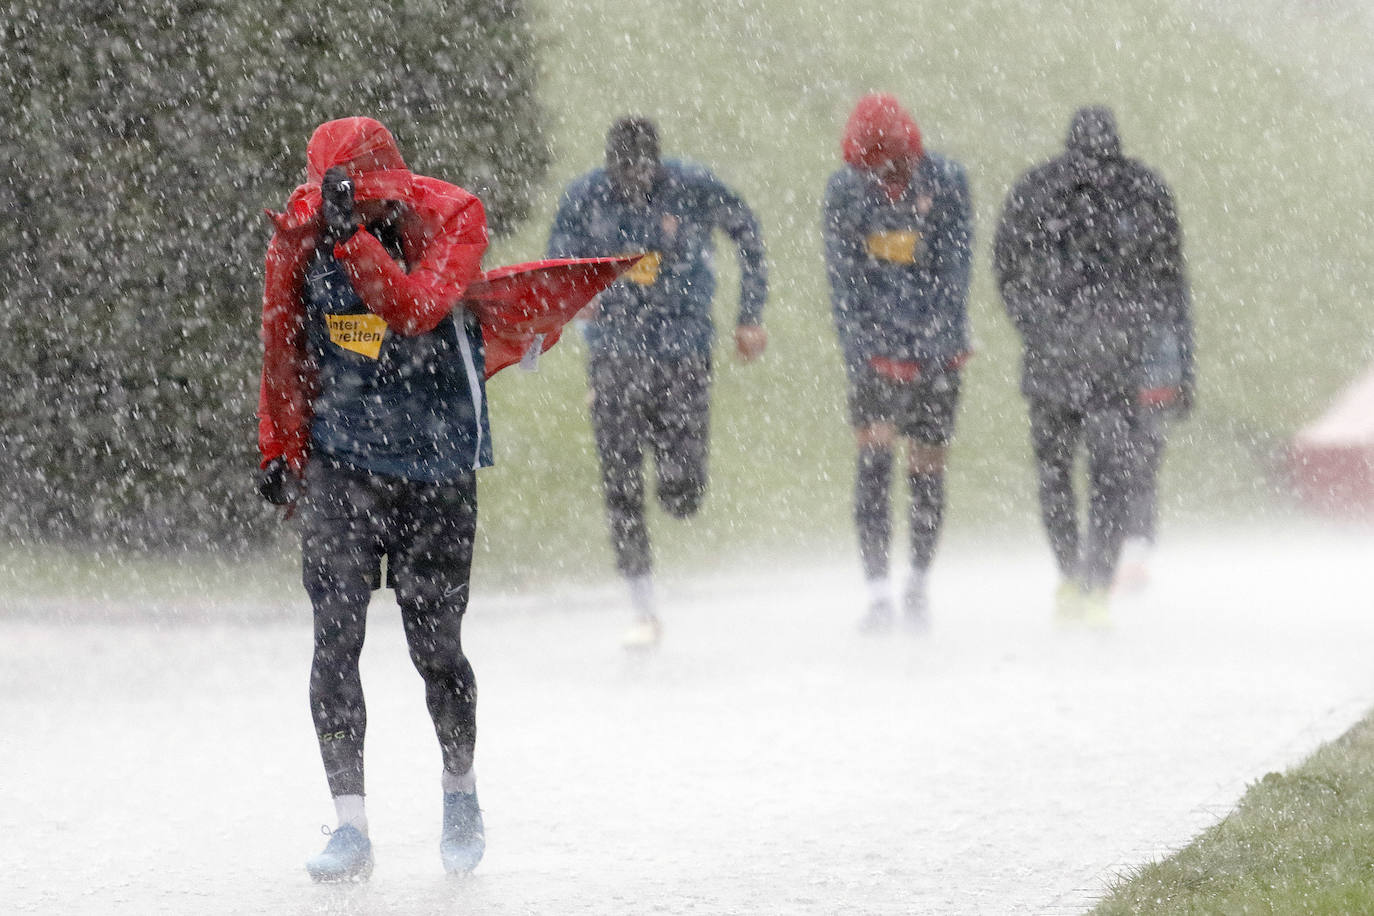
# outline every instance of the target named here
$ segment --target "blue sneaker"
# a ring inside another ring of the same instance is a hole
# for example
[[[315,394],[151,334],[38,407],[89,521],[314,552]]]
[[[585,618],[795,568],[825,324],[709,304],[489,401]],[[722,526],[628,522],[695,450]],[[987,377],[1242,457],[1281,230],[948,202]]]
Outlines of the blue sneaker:
[[[441,859],[446,873],[457,874],[471,872],[483,857],[485,846],[483,820],[475,793],[454,792],[443,794],[443,819],[440,846]]]
[[[329,833],[330,838],[324,850],[318,855],[307,861],[306,868],[313,881],[320,882],[366,881],[370,876],[374,862],[371,841],[352,825],[344,825]]]

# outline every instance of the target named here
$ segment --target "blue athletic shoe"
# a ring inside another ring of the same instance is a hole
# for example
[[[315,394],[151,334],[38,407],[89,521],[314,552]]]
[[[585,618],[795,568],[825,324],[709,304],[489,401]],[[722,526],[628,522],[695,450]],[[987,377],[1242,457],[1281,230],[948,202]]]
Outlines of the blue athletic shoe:
[[[371,841],[352,825],[344,825],[332,831],[325,849],[306,863],[307,871],[315,882],[365,881],[370,877],[374,862]]]
[[[461,874],[471,872],[483,857],[485,846],[483,820],[475,793],[454,792],[443,794],[443,820],[440,847],[441,858],[445,871],[452,874]]]

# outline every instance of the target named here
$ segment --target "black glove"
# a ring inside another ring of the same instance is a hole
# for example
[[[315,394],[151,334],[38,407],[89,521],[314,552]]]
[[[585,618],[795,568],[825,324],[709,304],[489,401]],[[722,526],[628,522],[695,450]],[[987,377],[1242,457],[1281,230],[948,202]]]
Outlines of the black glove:
[[[260,494],[268,503],[279,506],[288,505],[295,501],[297,483],[284,458],[276,457],[258,472],[257,488]]]
[[[354,184],[343,167],[335,166],[326,171],[321,182],[322,205],[321,210],[326,234],[333,243],[345,243],[357,230],[354,209]]]

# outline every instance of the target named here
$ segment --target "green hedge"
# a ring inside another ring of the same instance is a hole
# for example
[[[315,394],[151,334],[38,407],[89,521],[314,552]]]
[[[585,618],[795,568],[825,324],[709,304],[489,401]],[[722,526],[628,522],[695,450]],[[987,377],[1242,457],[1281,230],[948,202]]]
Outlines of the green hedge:
[[[212,3],[150,0],[136,4],[26,0],[3,5],[6,67],[0,73],[0,211],[6,216],[0,256],[7,267],[0,310],[0,388],[9,400],[0,419],[0,535],[11,538],[158,546],[239,543],[261,538],[267,515],[251,492],[262,258],[269,232],[262,207],[278,207],[303,176],[305,143],[316,124],[335,117],[365,113],[389,125],[414,169],[463,184],[482,195],[497,230],[508,230],[525,215],[550,159],[535,85],[534,37],[521,1]]]

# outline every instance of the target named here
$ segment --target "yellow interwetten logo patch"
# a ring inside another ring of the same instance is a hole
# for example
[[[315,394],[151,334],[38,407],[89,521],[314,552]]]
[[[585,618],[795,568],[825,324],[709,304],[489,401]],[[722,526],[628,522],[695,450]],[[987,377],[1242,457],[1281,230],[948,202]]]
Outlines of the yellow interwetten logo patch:
[[[326,314],[330,340],[335,345],[374,360],[378,359],[387,326],[385,321],[379,316],[370,313],[340,315]]]
[[[660,252],[649,252],[642,256],[623,276],[632,282],[645,286],[652,285],[657,281],[662,259]]]
[[[869,256],[875,259],[901,264],[911,264],[915,263],[921,239],[920,233],[913,231],[888,231],[871,233],[866,240],[866,248]]]

